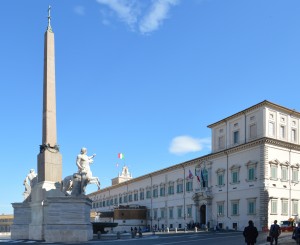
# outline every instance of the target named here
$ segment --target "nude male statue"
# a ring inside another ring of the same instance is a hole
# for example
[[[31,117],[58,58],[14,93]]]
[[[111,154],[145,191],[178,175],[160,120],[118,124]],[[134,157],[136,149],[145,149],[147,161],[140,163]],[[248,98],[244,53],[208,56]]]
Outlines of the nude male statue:
[[[95,154],[94,154],[91,156],[87,156],[87,149],[83,147],[79,155],[77,155],[76,164],[78,168],[78,173],[83,174],[85,174],[88,181],[88,183],[95,183],[98,187],[99,190],[100,188],[100,182],[98,178],[99,177],[94,177],[90,168],[90,164],[94,163],[93,162],[93,158],[97,155]]]

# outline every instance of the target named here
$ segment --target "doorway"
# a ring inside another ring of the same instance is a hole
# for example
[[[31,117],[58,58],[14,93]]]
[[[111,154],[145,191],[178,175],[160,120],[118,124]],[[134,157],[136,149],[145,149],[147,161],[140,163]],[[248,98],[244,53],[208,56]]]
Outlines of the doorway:
[[[203,226],[201,225],[206,225],[206,205],[202,205],[200,208],[200,225]]]

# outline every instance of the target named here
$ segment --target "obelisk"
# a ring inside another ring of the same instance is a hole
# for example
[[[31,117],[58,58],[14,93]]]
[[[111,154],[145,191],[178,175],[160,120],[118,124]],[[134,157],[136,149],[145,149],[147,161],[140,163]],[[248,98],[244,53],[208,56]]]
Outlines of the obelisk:
[[[55,72],[55,61],[54,38],[54,34],[51,27],[51,18],[50,11],[51,7],[49,5],[48,12],[48,24],[47,29],[44,36],[44,67],[43,90],[43,114],[42,137],[42,144],[40,147],[40,153],[38,156],[38,182],[48,181],[53,182],[60,182],[62,179],[62,159],[57,142],[56,115],[56,95]]]
[[[62,159],[57,142],[56,121],[55,69],[54,35],[50,22],[51,18],[49,5],[48,12],[48,24],[44,39],[44,67],[43,90],[43,115],[42,142],[38,156],[37,162],[38,168],[38,183],[32,187],[30,201],[21,203],[13,203],[14,211],[14,222],[12,226],[12,239],[18,239],[43,240],[47,242],[85,242],[93,238],[93,232],[92,225],[90,221],[90,213],[92,202],[86,195],[72,196],[67,196],[61,191],[62,171]]]
[[[44,37],[44,66],[43,89],[43,109],[42,142],[40,146],[40,152],[37,158],[38,177],[38,182],[32,190],[31,197],[31,223],[29,226],[29,239],[38,240],[44,240],[46,223],[44,219],[48,219],[48,214],[46,210],[49,197],[60,197],[64,195],[60,190],[60,185],[62,178],[62,158],[57,143],[56,120],[56,114],[55,69],[54,35],[50,23],[51,19],[50,12],[51,8],[49,5],[48,12],[48,25]]]

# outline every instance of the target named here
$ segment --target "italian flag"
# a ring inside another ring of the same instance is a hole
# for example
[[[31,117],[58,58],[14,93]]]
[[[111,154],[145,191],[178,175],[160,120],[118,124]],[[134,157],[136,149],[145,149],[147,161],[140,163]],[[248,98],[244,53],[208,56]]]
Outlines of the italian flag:
[[[118,158],[120,159],[124,159],[124,154],[122,153],[118,153]]]

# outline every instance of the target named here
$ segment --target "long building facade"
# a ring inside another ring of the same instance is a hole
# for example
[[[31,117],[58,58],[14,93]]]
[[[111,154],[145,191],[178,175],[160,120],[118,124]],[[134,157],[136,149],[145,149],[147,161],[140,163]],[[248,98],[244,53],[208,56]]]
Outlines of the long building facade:
[[[230,229],[242,230],[251,218],[260,230],[267,228],[275,219],[279,221],[287,220],[291,218],[298,219],[300,196],[299,171],[300,163],[300,131],[299,127],[300,119],[300,113],[265,100],[255,105],[208,126],[211,130],[212,142],[212,152],[207,155],[181,163],[122,182],[89,194],[93,202],[93,212],[109,212],[121,205],[131,206],[138,205],[147,207],[147,219],[138,224],[161,229],[171,229],[206,225],[210,228],[217,226]],[[127,222],[125,219],[120,223],[125,227]]]

